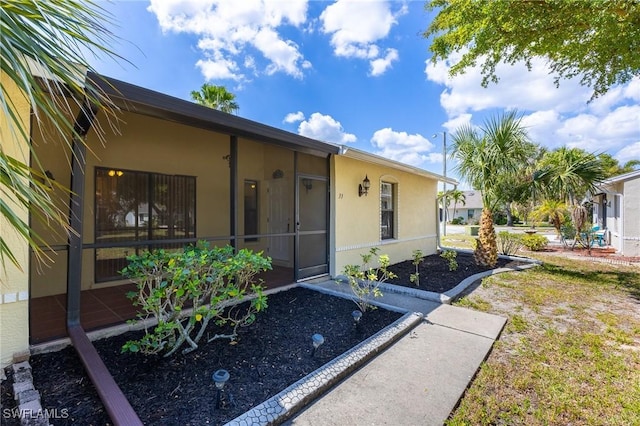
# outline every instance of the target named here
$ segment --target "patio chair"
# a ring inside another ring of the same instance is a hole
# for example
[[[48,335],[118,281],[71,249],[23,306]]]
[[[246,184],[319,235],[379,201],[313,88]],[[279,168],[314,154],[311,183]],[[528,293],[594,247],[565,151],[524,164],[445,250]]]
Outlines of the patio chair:
[[[592,247],[597,243],[599,247],[607,246],[606,241],[606,230],[600,230],[598,226],[598,229],[591,232],[591,247]]]

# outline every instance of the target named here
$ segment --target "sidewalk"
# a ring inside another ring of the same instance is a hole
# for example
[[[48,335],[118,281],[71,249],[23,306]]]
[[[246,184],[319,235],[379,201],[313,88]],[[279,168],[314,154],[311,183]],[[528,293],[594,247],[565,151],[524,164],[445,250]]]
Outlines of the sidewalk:
[[[337,425],[395,425],[399,426],[426,425],[442,425],[456,405],[499,335],[506,322],[505,318],[444,304],[423,300],[400,294],[386,294],[376,302],[424,314],[426,319],[391,347],[341,382],[284,424],[289,425]],[[329,292],[349,292],[348,286],[330,281],[313,285]]]

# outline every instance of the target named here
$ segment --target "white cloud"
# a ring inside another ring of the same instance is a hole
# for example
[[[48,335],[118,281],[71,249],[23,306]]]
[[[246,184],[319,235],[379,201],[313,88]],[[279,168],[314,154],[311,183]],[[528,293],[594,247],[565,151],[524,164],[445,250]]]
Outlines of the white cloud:
[[[426,163],[442,163],[442,153],[430,152],[434,147],[434,144],[420,134],[409,134],[405,132],[397,132],[390,128],[384,128],[375,132],[371,139],[371,143],[377,150],[375,153],[387,158],[416,166],[420,166]]]
[[[533,59],[532,68],[529,72],[524,64],[509,65],[503,64],[498,65],[496,72],[500,79],[498,84],[491,83],[486,89],[481,86],[480,66],[473,67],[464,74],[453,77],[448,76],[449,68],[460,57],[458,56],[449,61],[433,64],[427,59],[425,72],[429,80],[446,86],[445,90],[441,95],[440,102],[450,117],[471,111],[477,111],[493,108],[515,108],[531,111],[552,109],[562,112],[584,109],[591,95],[591,91],[581,86],[577,80],[563,81],[559,88],[554,87],[553,77],[549,75],[549,69],[542,59]]]
[[[218,60],[209,59],[199,60],[195,63],[207,81],[219,79],[229,79],[239,81],[243,75],[237,73],[238,69],[238,65],[232,60],[227,60],[223,58],[219,58]]]
[[[631,160],[640,160],[640,140],[634,143],[626,146],[619,150],[614,156],[621,164],[623,164]]]
[[[356,135],[345,132],[340,122],[337,121],[330,116],[315,112],[308,118],[310,119],[301,122],[298,128],[298,133],[304,136],[323,141],[340,144],[344,144],[357,141]]]
[[[300,111],[296,111],[298,112],[287,114],[284,119],[283,122],[288,123],[293,123],[301,121],[305,119],[305,115]]]
[[[446,128],[449,133],[453,133],[457,128],[467,125],[471,125],[472,114],[461,114],[456,117],[449,120],[443,124],[443,127]]]
[[[289,2],[261,0],[247,0],[239,1],[217,0],[200,1],[186,0],[151,0],[148,10],[155,14],[163,32],[183,33],[196,35],[199,39],[197,46],[202,52],[204,58],[198,61],[197,65],[207,80],[220,79],[244,80],[246,72],[255,73],[256,65],[255,58],[247,63],[241,56],[246,47],[255,48],[267,62],[263,69],[266,74],[282,72],[297,78],[302,78],[302,69],[308,68],[312,65],[305,60],[296,43],[291,40],[284,39],[278,31],[281,26],[289,25],[300,28],[307,22],[307,0]]]
[[[546,64],[542,59],[533,59],[531,72],[522,64],[511,65],[499,64],[495,72],[500,79],[498,84],[490,83],[486,89],[481,86],[480,66],[475,66],[462,75],[450,77],[448,73],[451,66],[461,58],[461,52],[451,56],[449,61],[441,61],[435,64],[428,60],[425,69],[427,79],[445,86],[440,98],[440,102],[450,118],[445,127],[451,132],[461,124],[472,122],[479,124],[487,114],[499,110],[516,109],[524,113],[523,123],[533,141],[551,149],[564,145],[581,148],[591,152],[600,152],[618,148],[638,140],[640,133],[639,119],[640,115],[640,78],[635,78],[626,85],[612,87],[607,94],[588,103],[593,89],[579,85],[579,79],[562,80],[557,88]]]
[[[370,75],[374,76],[378,76],[384,74],[389,67],[390,69],[392,62],[397,61],[399,57],[397,49],[387,49],[387,53],[384,58],[380,58],[370,61],[371,69]]]
[[[333,46],[335,55],[350,58],[369,59],[372,76],[382,75],[389,67],[392,61],[398,60],[398,52],[394,49],[385,49],[385,57],[380,57],[381,49],[376,43],[388,37],[392,27],[397,24],[397,17],[407,13],[408,9],[404,3],[399,10],[393,13],[390,7],[390,2],[382,1],[361,1],[337,0],[336,2],[326,7],[320,16],[322,24],[322,31],[326,34],[331,34],[331,45]]]

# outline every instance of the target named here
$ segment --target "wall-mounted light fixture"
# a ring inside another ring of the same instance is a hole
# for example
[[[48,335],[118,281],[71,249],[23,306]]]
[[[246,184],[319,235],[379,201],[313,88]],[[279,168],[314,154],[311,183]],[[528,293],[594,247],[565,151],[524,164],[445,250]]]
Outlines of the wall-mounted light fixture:
[[[305,188],[307,192],[313,188],[312,180],[307,178],[303,178],[302,181],[302,183]]]
[[[360,197],[363,195],[365,195],[366,196],[370,187],[370,180],[368,179],[368,175],[365,175],[365,178],[362,183],[363,184],[359,184],[359,188],[358,192]]]
[[[110,177],[114,177],[115,176],[119,177],[123,176],[124,172],[120,170],[110,170],[107,172]]]

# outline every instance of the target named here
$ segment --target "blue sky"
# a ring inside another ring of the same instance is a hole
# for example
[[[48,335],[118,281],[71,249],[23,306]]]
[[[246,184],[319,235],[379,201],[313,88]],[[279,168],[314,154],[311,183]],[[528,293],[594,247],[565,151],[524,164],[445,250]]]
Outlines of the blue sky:
[[[579,147],[591,152],[608,152],[622,162],[640,158],[640,79],[613,88],[604,96],[587,104],[592,90],[566,79],[556,88],[543,60],[535,60],[530,72],[522,65],[498,67],[500,83],[483,89],[476,69],[451,79],[446,72],[456,58],[435,64],[430,63],[429,42],[421,36],[433,16],[425,12],[423,1],[340,0],[336,1],[258,0],[153,0],[100,3],[111,14],[116,25],[110,28],[120,40],[112,49],[129,61],[94,60],[95,69],[102,74],[188,100],[192,90],[198,90],[205,82],[225,86],[237,96],[240,116],[279,128],[321,140],[348,145],[441,174],[443,170],[442,153],[442,132],[450,133],[464,123],[479,125],[491,114],[514,108],[521,111],[532,141],[551,149],[564,145]],[[447,174],[456,177],[453,164],[449,161]]]

